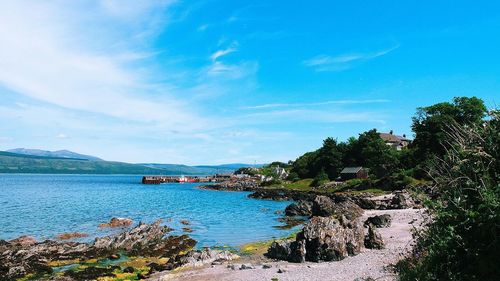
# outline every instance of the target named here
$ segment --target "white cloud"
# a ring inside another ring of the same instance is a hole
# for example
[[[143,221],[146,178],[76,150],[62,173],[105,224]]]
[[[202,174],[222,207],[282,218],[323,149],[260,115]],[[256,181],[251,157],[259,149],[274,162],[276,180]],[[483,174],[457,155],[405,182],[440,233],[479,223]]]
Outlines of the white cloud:
[[[276,103],[266,104],[251,106],[242,107],[242,109],[264,109],[268,108],[289,107],[303,107],[318,106],[338,104],[359,104],[382,103],[386,103],[391,101],[385,99],[371,99],[367,100],[333,100],[320,102],[306,103]]]
[[[218,58],[229,54],[237,51],[238,44],[235,40],[234,42],[232,42],[228,48],[224,49],[218,50],[211,55],[210,58],[213,62],[216,62]]]
[[[250,122],[254,124],[273,123],[286,123],[291,124],[294,122],[304,122],[308,123],[312,122],[329,123],[367,122],[378,123],[384,123],[383,117],[380,113],[368,111],[361,111],[357,112],[336,110],[337,111],[306,110],[302,109],[296,109],[292,110],[276,110],[265,112],[252,113],[244,116],[239,120],[240,124],[244,124]]]
[[[194,113],[183,107],[183,102],[170,91],[171,86],[152,83],[154,78],[143,72],[137,71],[126,65],[131,62],[140,63],[146,53],[134,51],[141,40],[132,38],[144,36],[143,30],[156,29],[147,23],[143,23],[143,19],[157,12],[157,9],[167,6],[171,2],[163,1],[149,1],[145,4],[138,4],[125,8],[116,1],[100,1],[102,9],[91,7],[88,13],[80,13],[79,9],[83,2],[70,2],[74,5],[59,5],[54,2],[22,1],[3,2],[0,9],[0,37],[3,41],[0,45],[0,83],[11,90],[38,100],[66,108],[101,114],[120,119],[147,122],[158,122],[174,128],[185,129],[192,128],[205,122]],[[119,25],[133,34],[117,34],[112,32],[114,25]],[[85,28],[87,24],[92,24],[92,20],[104,25],[96,31],[90,28]],[[109,13],[121,19],[118,21],[109,21]],[[113,39],[116,44],[109,46],[109,38]],[[141,32],[135,33],[139,24]]]
[[[303,64],[309,67],[311,67],[320,72],[325,71],[340,71],[348,69],[352,67],[357,63],[363,62],[383,56],[399,48],[399,44],[395,46],[390,48],[375,52],[371,53],[359,53],[343,54],[335,56],[325,55],[319,55],[309,59],[303,61]]]

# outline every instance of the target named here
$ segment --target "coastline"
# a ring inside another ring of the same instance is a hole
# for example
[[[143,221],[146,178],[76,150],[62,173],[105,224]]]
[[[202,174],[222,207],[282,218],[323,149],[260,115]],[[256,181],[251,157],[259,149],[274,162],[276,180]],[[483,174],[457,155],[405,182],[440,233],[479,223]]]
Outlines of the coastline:
[[[357,280],[366,280],[370,278],[377,280],[397,280],[393,265],[405,255],[412,248],[412,229],[419,227],[422,222],[422,219],[425,209],[401,209],[399,210],[365,210],[363,219],[370,216],[388,213],[393,217],[393,225],[388,228],[381,228],[380,231],[387,247],[382,250],[363,249],[358,255],[348,257],[340,261],[334,261],[318,263],[313,262],[297,263],[270,260],[260,255],[256,256],[242,257],[226,264],[206,265],[202,267],[189,268],[167,273],[158,273],[152,276],[147,280],[154,281],[164,281],[168,280],[183,281],[192,280],[196,281],[235,280],[272,280],[276,277],[280,280],[354,280],[358,278],[363,278]],[[255,269],[240,269],[242,264],[251,264]]]
[[[191,242],[184,246],[182,241],[191,241],[188,235],[175,236],[171,234],[165,237],[164,246],[169,247],[174,246],[179,249],[166,256],[156,256],[146,254],[150,249],[150,242],[146,241],[146,248],[136,249],[131,252],[132,248],[123,248],[115,247],[113,243],[121,246],[122,241],[111,237],[112,242],[106,244],[106,250],[99,255],[93,254],[93,248],[95,243],[84,246],[80,243],[70,242],[59,242],[58,247],[91,247],[81,253],[82,257],[78,257],[78,252],[71,255],[73,262],[65,257],[60,260],[54,256],[49,264],[52,269],[44,268],[49,272],[55,270],[61,272],[55,278],[66,270],[73,268],[80,272],[85,272],[86,268],[104,268],[100,274],[114,274],[118,279],[109,278],[104,280],[118,280],[122,277],[155,280],[261,280],[279,272],[280,280],[299,280],[303,277],[313,281],[318,272],[312,272],[302,276],[300,272],[305,272],[310,268],[316,268],[329,274],[333,274],[330,269],[324,268],[324,264],[331,264],[337,266],[340,261],[324,262],[320,264],[308,262],[299,264],[272,260],[264,255],[275,241],[283,241],[290,240],[294,235],[263,241],[257,241],[236,246],[237,251],[231,251],[229,247],[219,247],[215,246],[196,250]],[[367,194],[337,194],[314,191],[289,190],[282,188],[264,188],[256,185],[252,186],[236,183],[244,188],[220,187],[220,185],[197,186],[194,188],[219,191],[250,192],[247,197],[253,199],[260,199],[278,201],[295,201],[291,205],[306,201],[314,201],[319,197],[325,198],[337,205],[347,201],[361,203],[368,197],[383,203],[378,207],[392,208],[388,202],[394,199],[395,195],[374,197]],[[364,212],[362,221],[370,214],[381,214],[385,212],[412,212],[413,208],[398,211],[376,210],[368,210]],[[59,280],[57,279],[46,279],[53,275],[28,275],[27,280],[39,280],[38,277],[42,277],[46,280]],[[286,223],[295,218],[280,211],[282,218],[281,222]],[[379,276],[381,271],[378,265],[372,265],[379,269],[368,272]],[[140,237],[147,237],[156,235],[146,232]],[[128,237],[136,227],[129,232],[125,232],[124,237]],[[362,259],[354,257],[346,257],[346,260]],[[112,261],[116,255],[121,262]],[[53,266],[64,265],[63,270]],[[359,255],[364,256],[367,251],[363,250]],[[179,245],[170,243],[180,241]],[[282,279],[283,275],[290,279]],[[115,250],[121,250],[119,255]],[[84,280],[79,278],[69,280]],[[254,271],[255,275],[247,272]],[[397,252],[402,255],[402,250]],[[169,231],[164,230],[164,234]]]

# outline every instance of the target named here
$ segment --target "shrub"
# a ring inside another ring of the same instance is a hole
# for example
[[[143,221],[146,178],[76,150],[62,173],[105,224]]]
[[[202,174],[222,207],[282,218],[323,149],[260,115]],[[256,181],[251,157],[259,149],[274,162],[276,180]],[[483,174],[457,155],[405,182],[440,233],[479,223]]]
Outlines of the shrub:
[[[500,153],[500,136],[499,115],[498,111],[493,111],[489,120],[485,122],[484,126],[455,126],[449,127],[447,132],[449,139],[453,140],[450,145],[444,158],[436,161],[429,173],[435,181],[439,197],[435,200],[426,202],[433,219],[425,229],[417,234],[417,243],[411,256],[398,264],[401,280],[498,280],[500,273],[500,268],[497,264],[500,260],[500,185],[499,180],[500,164],[498,160]]]
[[[321,186],[321,185],[326,183],[329,182],[329,178],[325,171],[324,170],[320,170],[322,171],[314,178],[312,183],[311,184],[312,186],[317,187]]]

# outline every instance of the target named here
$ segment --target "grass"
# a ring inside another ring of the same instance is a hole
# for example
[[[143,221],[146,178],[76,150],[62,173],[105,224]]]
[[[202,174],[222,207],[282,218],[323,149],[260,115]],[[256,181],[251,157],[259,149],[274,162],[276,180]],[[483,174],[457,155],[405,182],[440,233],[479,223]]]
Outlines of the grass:
[[[314,179],[306,178],[308,179],[303,179],[293,182],[286,182],[279,184],[269,186],[268,188],[283,188],[287,189],[307,192],[309,191],[313,191],[325,193],[331,193],[348,192],[354,194],[366,193],[381,194],[389,193],[388,192],[378,188],[374,188],[358,189],[360,184],[361,180],[354,180],[348,181],[341,185],[336,187],[326,188],[328,189],[316,188],[310,185]]]
[[[295,190],[306,191],[310,191],[314,189],[311,185],[313,179],[302,179],[294,182],[286,182],[269,186],[268,188],[282,188]]]

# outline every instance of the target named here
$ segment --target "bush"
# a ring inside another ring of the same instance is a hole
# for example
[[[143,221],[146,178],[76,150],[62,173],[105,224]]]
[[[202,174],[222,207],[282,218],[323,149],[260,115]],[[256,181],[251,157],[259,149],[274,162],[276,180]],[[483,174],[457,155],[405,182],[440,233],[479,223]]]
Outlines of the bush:
[[[376,185],[379,188],[383,190],[389,190],[391,191],[396,190],[400,190],[408,187],[413,183],[413,179],[411,177],[407,176],[405,172],[397,172],[399,173],[394,173],[379,180],[378,181]]]
[[[500,153],[500,137],[499,114],[497,110],[491,113],[491,119],[485,122],[484,126],[455,126],[448,129],[448,138],[454,140],[444,158],[436,161],[430,172],[436,182],[436,186],[439,196],[436,200],[428,201],[427,205],[433,219],[423,231],[417,233],[417,243],[411,256],[398,264],[401,280],[498,280],[500,273],[500,268],[498,264],[500,260],[500,187],[499,178],[500,164],[498,160]]]
[[[299,179],[300,181],[300,178],[296,172],[290,172],[287,178],[287,180],[294,182],[298,181]]]
[[[329,178],[325,171],[324,170],[320,170],[322,171],[314,178],[312,183],[311,184],[312,186],[317,187],[318,187],[328,182],[329,182]]]

